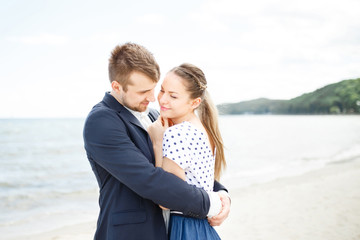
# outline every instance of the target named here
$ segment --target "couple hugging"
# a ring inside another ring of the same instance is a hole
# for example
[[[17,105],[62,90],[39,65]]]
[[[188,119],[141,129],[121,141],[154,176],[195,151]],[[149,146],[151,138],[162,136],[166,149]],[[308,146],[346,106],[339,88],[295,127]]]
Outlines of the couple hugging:
[[[151,240],[174,239],[220,239],[213,227],[221,224],[227,217],[230,211],[230,199],[225,187],[218,182],[222,170],[226,165],[222,140],[218,125],[217,111],[210,98],[204,73],[196,66],[189,64],[183,64],[170,70],[166,75],[157,98],[161,112],[148,108],[148,104],[155,101],[155,88],[160,76],[160,69],[152,54],[145,47],[131,43],[127,43],[115,47],[109,60],[109,76],[112,90],[106,93],[102,101],[94,106],[86,119],[83,133],[85,150],[100,189],[99,203],[100,210],[94,239],[132,239]]]

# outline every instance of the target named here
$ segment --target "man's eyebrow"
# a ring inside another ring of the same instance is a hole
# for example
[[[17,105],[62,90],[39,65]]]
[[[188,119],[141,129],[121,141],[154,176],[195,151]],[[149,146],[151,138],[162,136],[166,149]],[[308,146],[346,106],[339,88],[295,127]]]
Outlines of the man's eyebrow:
[[[151,89],[145,89],[143,90],[142,90],[137,91],[143,93],[146,92],[153,90]]]

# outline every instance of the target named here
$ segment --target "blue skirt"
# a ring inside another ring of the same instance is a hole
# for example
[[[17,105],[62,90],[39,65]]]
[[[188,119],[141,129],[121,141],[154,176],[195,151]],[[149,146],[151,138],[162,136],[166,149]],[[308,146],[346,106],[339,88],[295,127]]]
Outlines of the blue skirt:
[[[210,240],[220,240],[219,236],[213,227],[208,223],[207,219],[198,219],[184,216],[175,214],[171,214],[170,218],[169,227],[169,239],[172,240],[205,240],[203,239]]]

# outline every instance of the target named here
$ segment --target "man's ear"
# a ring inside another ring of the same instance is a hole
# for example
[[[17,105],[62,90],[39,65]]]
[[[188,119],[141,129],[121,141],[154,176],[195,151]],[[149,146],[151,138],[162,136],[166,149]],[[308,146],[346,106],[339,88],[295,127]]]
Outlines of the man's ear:
[[[111,84],[112,90],[116,92],[116,93],[120,93],[122,90],[122,86],[116,81],[112,81]]]
[[[192,101],[192,105],[193,109],[196,109],[201,103],[201,98],[199,98],[201,97],[197,98],[193,100]]]

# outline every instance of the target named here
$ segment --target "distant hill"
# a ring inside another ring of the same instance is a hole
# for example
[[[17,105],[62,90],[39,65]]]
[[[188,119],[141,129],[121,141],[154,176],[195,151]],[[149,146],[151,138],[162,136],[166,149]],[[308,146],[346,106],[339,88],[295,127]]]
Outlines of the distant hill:
[[[217,106],[220,114],[360,114],[360,78],[356,79],[346,80],[336,83],[328,85],[313,92],[304,94],[298,97],[288,100],[274,100],[263,98],[235,103],[221,104]]]

